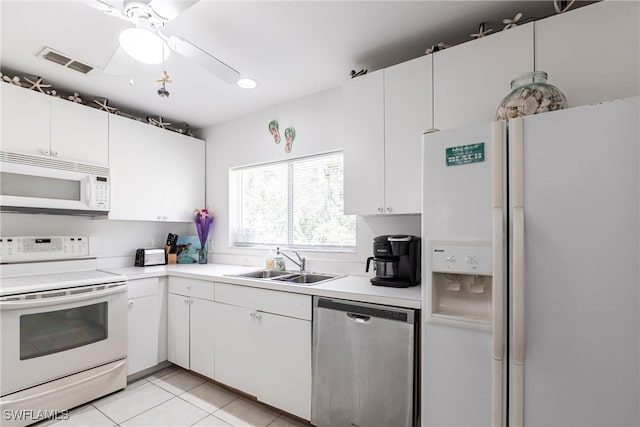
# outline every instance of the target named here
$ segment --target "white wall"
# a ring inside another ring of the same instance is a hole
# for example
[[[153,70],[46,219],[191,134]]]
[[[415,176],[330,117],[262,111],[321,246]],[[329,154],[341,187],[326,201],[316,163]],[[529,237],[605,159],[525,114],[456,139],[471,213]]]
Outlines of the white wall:
[[[210,236],[210,260],[217,262],[262,266],[267,251],[235,248],[229,246],[229,168],[245,165],[287,159],[339,149],[343,146],[341,139],[343,110],[341,88],[337,87],[219,125],[205,129],[202,135],[206,141],[206,200],[210,208],[216,211],[216,220]],[[312,252],[300,253],[308,259],[308,269],[316,271],[365,275],[364,266],[367,257],[371,255],[371,244],[373,237],[383,234],[407,234],[420,235],[420,215],[405,216],[357,218],[357,253],[324,253]],[[284,128],[295,126],[296,136],[291,153],[284,153]],[[282,142],[276,145],[268,129],[268,122],[278,119]],[[293,264],[287,262],[287,268],[296,268]]]
[[[134,262],[135,250],[139,248],[152,247],[163,247],[169,232],[181,235],[196,235],[194,224],[182,223],[171,223],[132,221],[121,221],[72,216],[1,213],[0,218],[0,236],[51,236],[77,235],[94,237],[91,242],[95,249],[99,267],[103,268],[110,267],[132,266]]]

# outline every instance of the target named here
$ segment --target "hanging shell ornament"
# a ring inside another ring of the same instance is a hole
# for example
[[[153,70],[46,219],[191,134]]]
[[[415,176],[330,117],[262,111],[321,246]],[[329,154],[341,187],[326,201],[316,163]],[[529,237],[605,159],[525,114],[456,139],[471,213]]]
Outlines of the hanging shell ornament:
[[[166,88],[166,83],[173,83],[165,69],[164,71],[163,69],[163,76],[159,79],[154,82],[157,84],[161,84],[161,87],[157,90],[157,94],[161,97],[169,97],[170,93],[169,92]]]
[[[503,24],[506,24],[503,30],[513,28],[517,26],[516,22],[522,18],[522,13],[517,13],[513,19],[503,19]]]

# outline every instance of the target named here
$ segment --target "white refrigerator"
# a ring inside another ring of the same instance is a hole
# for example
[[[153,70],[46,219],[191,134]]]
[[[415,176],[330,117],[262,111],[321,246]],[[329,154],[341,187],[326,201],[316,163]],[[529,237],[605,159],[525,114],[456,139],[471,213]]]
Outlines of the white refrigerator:
[[[470,426],[589,426],[640,425],[640,131],[640,97],[621,100],[423,135],[423,252],[421,354],[421,426],[465,425]]]

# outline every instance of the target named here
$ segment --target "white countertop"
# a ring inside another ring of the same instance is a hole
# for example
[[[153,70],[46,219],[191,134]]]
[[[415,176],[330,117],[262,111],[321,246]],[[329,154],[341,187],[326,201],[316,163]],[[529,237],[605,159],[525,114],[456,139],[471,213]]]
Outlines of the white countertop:
[[[247,267],[235,265],[215,264],[174,264],[163,266],[112,268],[102,270],[113,273],[126,275],[131,280],[169,275],[202,280],[215,281],[245,286],[311,295],[330,297],[365,302],[383,304],[401,307],[417,309],[421,309],[421,286],[415,286],[407,288],[399,288],[375,286],[371,285],[369,277],[353,276],[346,276],[309,286],[265,280],[231,277],[227,275],[259,270],[259,267]]]

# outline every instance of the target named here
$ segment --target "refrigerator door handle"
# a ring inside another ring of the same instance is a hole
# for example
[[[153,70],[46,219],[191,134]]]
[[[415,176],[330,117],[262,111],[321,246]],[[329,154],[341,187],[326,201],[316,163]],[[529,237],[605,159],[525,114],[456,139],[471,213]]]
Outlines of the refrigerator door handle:
[[[493,122],[492,129],[492,203],[493,210],[492,227],[493,252],[492,257],[493,282],[492,319],[492,377],[492,426],[497,427],[503,426],[503,378],[504,338],[504,219],[504,197],[503,193],[504,185],[504,139],[505,133],[504,122]]]
[[[512,317],[513,332],[512,361],[512,400],[511,411],[512,417],[511,424],[515,426],[524,426],[524,365],[525,361],[524,298],[524,180],[524,122],[521,117],[510,121],[510,141],[513,151],[513,155],[511,163],[513,189],[512,194],[511,211],[513,228],[512,243]]]

